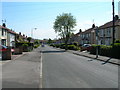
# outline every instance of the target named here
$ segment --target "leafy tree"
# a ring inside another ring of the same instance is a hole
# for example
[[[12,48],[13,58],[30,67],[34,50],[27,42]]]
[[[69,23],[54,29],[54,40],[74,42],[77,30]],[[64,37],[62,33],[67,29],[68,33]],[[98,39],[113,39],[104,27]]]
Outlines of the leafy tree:
[[[58,36],[59,34],[64,41],[65,45],[65,48],[67,51],[68,47],[67,45],[71,35],[72,34],[74,30],[73,29],[76,25],[76,19],[70,14],[72,13],[63,13],[63,14],[56,17],[53,28],[54,28],[55,32],[58,33]]]
[[[27,38],[28,42],[31,42],[32,38],[30,37]]]
[[[53,42],[49,37],[49,39],[47,43],[49,44],[53,43]]]
[[[39,40],[35,40],[34,44],[39,44],[41,42]]]

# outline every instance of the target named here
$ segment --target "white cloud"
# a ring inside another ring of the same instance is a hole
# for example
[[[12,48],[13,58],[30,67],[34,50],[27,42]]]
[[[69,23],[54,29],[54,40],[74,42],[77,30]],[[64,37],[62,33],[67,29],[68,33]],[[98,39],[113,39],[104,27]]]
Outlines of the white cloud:
[[[53,29],[46,30],[42,29],[39,30],[37,31],[38,30],[34,31],[34,33],[33,37],[36,38],[42,39],[46,39],[51,38],[52,39],[56,38],[57,34],[56,35]],[[45,38],[43,38],[43,37],[44,37]]]

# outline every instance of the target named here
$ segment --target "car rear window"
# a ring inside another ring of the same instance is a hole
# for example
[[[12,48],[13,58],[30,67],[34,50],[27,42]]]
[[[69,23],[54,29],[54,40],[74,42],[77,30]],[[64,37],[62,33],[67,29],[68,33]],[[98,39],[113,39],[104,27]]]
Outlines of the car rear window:
[[[7,47],[3,45],[2,44],[2,48],[7,49]]]

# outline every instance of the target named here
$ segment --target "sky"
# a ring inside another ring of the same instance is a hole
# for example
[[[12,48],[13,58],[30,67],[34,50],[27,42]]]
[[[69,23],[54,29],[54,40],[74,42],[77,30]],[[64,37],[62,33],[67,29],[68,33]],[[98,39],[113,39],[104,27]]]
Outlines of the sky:
[[[59,38],[59,36],[55,33],[53,28],[53,24],[57,16],[63,13],[70,13],[76,18],[77,24],[77,26],[73,29],[77,30],[73,33],[77,33],[81,28],[83,32],[84,31],[92,27],[92,25],[94,22],[96,26],[99,26],[104,24],[112,20],[112,0],[106,1],[106,2],[104,1],[106,0],[97,2],[93,1],[90,2],[90,0],[85,2],[81,1],[80,2],[74,1],[75,2],[71,1],[61,2],[52,1],[50,2],[49,0],[45,2],[31,1],[21,2],[18,0],[16,3],[15,0],[8,2],[8,0],[3,1],[0,4],[0,5],[2,8],[2,10],[0,10],[1,15],[2,15],[0,19],[1,19],[0,23],[2,24],[2,20],[6,20],[6,24],[8,28],[12,29],[16,32],[18,33],[20,32],[28,36],[31,36],[31,31],[33,31],[33,38],[40,39],[46,39],[50,38],[52,39]],[[118,14],[118,1],[120,0],[115,0],[115,14],[119,15]],[[36,30],[33,28],[37,28]]]

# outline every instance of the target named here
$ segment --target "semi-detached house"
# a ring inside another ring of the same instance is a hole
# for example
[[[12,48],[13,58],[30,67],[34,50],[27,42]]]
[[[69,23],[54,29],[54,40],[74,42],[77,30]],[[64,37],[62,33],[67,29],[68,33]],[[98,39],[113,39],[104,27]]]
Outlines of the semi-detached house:
[[[113,22],[111,21],[103,25],[98,28],[98,37],[99,35],[98,40],[99,38],[98,42],[99,41],[98,43],[101,45],[108,45],[112,44],[113,36]],[[115,40],[120,40],[120,19],[117,19],[115,22]]]
[[[3,45],[8,46],[15,47],[15,39],[16,33],[13,31],[7,28],[6,27],[5,25],[1,26],[0,24],[0,44]]]

